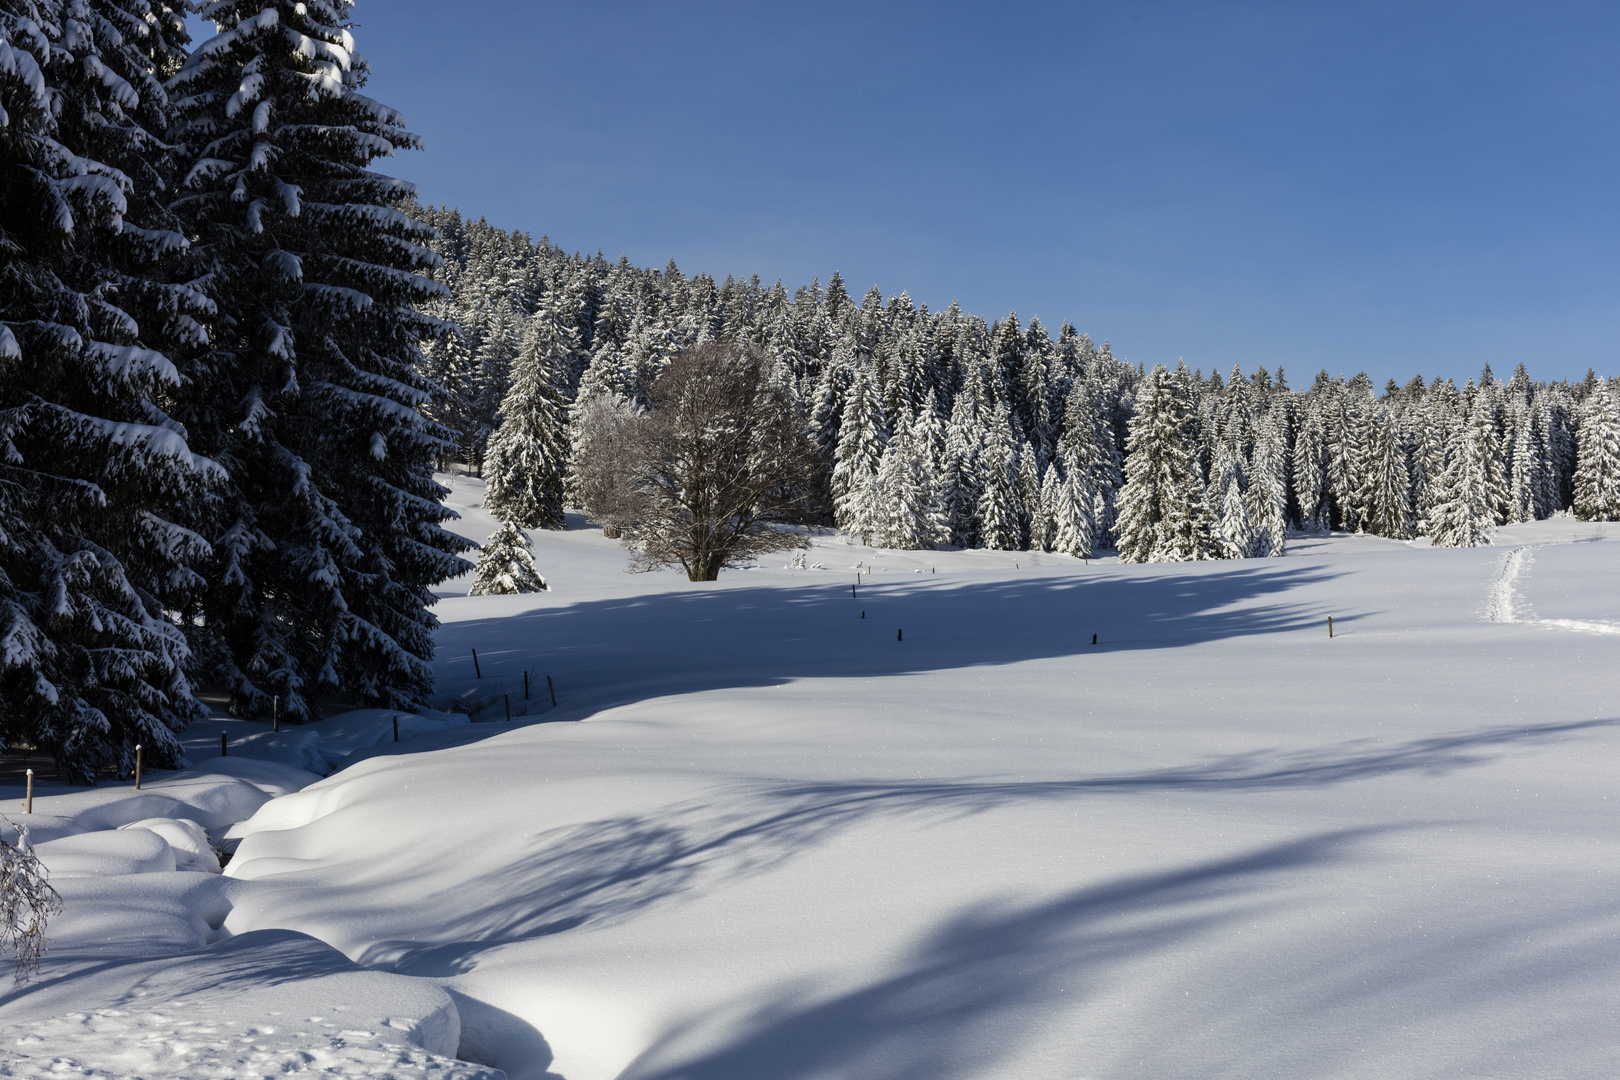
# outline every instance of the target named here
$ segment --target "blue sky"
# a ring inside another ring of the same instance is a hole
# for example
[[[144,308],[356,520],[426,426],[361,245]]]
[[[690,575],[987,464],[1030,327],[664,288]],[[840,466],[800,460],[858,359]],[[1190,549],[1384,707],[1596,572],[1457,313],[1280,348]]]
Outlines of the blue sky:
[[[1538,379],[1620,372],[1620,208],[1620,6],[1455,3],[771,4],[359,0],[357,43],[374,68],[371,93],[404,111],[429,148],[391,163],[424,197],[560,243],[642,263],[800,283],[840,269],[857,298],[872,283],[940,308],[954,297],[977,315],[1069,320],[1132,360],[1221,368],[1283,365],[1296,386],[1317,372],[1469,377],[1487,361],[1503,375],[1523,360]]]

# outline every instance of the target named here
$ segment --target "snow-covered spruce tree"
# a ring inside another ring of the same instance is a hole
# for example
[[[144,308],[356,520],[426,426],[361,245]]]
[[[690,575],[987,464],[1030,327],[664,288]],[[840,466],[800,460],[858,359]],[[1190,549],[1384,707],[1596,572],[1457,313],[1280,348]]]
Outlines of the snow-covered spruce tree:
[[[168,105],[154,75],[186,35],[167,4],[138,12],[134,3],[66,4],[45,0],[0,3],[0,642],[0,737],[50,748],[69,776],[82,781],[129,768],[138,742],[153,765],[173,765],[181,755],[173,731],[200,713],[185,673],[188,647],[171,617],[201,580],[193,568],[207,553],[207,544],[172,519],[194,504],[219,469],[196,454],[164,407],[181,379],[169,358],[154,348],[185,339],[206,302],[188,291],[151,282],[159,261],[185,247],[184,238],[168,228],[158,195],[168,170],[164,147],[151,128],[165,123]]]
[[[1002,550],[1020,550],[1023,546],[1021,522],[1022,514],[1018,487],[1016,454],[1011,441],[1011,417],[1006,404],[996,406],[979,460],[979,475],[982,483],[976,513],[980,547]]]
[[[568,440],[564,424],[566,412],[560,385],[564,375],[542,333],[535,332],[532,322],[512,373],[510,387],[499,410],[500,423],[489,444],[486,465],[487,484],[483,507],[498,519],[526,528],[564,529],[563,502],[564,478],[568,463]]]
[[[1062,483],[1058,467],[1055,461],[1048,464],[1041,481],[1038,495],[1031,513],[1030,535],[1029,546],[1031,550],[1051,552],[1056,550]]]
[[[1194,561],[1215,558],[1215,548],[1204,487],[1188,436],[1189,410],[1171,374],[1161,364],[1141,381],[1127,439],[1126,482],[1119,495],[1115,531],[1117,548],[1122,562]]]
[[[1216,449],[1211,476],[1211,489],[1220,493],[1214,528],[1217,550],[1222,558],[1241,559],[1250,557],[1254,542],[1243,486],[1242,468],[1240,455],[1229,439],[1222,439]]]
[[[1490,471],[1488,461],[1492,449],[1477,425],[1460,421],[1453,429],[1449,443],[1448,463],[1438,486],[1437,499],[1426,526],[1432,547],[1469,547],[1490,545],[1495,523],[1495,512],[1490,493]]]
[[[1070,457],[1067,461],[1065,475],[1058,490],[1053,512],[1054,541],[1053,550],[1081,558],[1090,558],[1096,545],[1098,510],[1102,500],[1088,487],[1088,473]]]
[[[1414,527],[1409,466],[1405,449],[1393,419],[1384,408],[1379,408],[1369,416],[1365,441],[1369,464],[1363,474],[1363,489],[1357,501],[1365,513],[1363,524],[1366,532],[1393,539],[1409,539]]]
[[[1608,380],[1599,380],[1584,404],[1577,436],[1577,466],[1574,478],[1574,513],[1581,521],[1620,520],[1620,423]]]
[[[872,504],[873,484],[888,436],[880,399],[871,379],[865,372],[855,371],[847,392],[831,480],[835,519],[839,528],[853,535],[867,537],[874,531],[876,507]]]
[[[1302,418],[1296,437],[1293,458],[1294,485],[1300,516],[1299,526],[1303,531],[1317,533],[1328,531],[1330,523],[1325,441],[1323,431],[1323,421],[1319,403],[1313,403]]]
[[[1286,466],[1286,446],[1279,416],[1280,409],[1274,409],[1256,422],[1256,438],[1246,500],[1248,516],[1253,536],[1251,552],[1255,557],[1280,557],[1286,552],[1286,509],[1287,505]]]
[[[422,417],[433,388],[417,372],[420,343],[445,329],[419,309],[446,290],[423,274],[439,261],[427,247],[433,229],[400,209],[413,204],[413,187],[369,170],[376,158],[420,145],[397,112],[359,93],[368,72],[348,29],[349,0],[220,0],[201,9],[222,31],[198,47],[168,86],[179,116],[175,131],[188,165],[174,208],[191,236],[190,269],[218,308],[209,346],[186,358],[191,390],[182,417],[196,445],[225,465],[229,479],[202,519],[217,556],[194,628],[201,646],[239,714],[263,714],[277,694],[283,717],[311,718],[316,692],[375,707],[410,708],[421,703],[432,682],[432,585],[470,568],[457,554],[473,546],[440,526],[450,516],[431,468],[454,434]]]
[[[980,458],[984,435],[967,394],[957,396],[946,430],[942,485],[942,498],[950,534],[949,543],[963,548],[976,546],[979,536],[976,514],[982,483],[980,476]]]
[[[486,540],[477,559],[475,579],[468,595],[497,595],[529,593],[549,590],[548,584],[538,572],[533,559],[531,542],[523,530],[511,522],[505,522]]]
[[[920,452],[926,450],[926,444],[920,446],[914,430],[921,424],[906,424],[897,429],[885,450],[875,481],[876,488],[873,545],[880,547],[907,550],[934,548],[939,541],[938,533],[942,516],[936,506],[937,498],[928,467]]]

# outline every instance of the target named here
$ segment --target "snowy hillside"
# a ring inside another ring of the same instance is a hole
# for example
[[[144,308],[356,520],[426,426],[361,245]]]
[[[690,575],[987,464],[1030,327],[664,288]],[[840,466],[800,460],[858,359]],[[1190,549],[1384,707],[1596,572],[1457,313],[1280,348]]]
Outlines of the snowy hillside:
[[[1620,564],[1610,526],[1559,519],[1501,529],[1496,548],[1441,550],[1365,537],[1297,538],[1283,560],[1135,566],[1011,552],[882,552],[819,536],[802,570],[785,557],[699,585],[672,574],[628,575],[619,545],[582,526],[531,535],[551,592],[519,597],[445,597],[437,667],[443,699],[484,706],[477,723],[424,732],[266,804],[231,834],[244,837],[211,900],[225,945],[246,950],[264,932],[295,930],[330,944],[364,968],[449,994],[459,1023],[458,1056],[526,1078],[888,1077],[1613,1076],[1620,1063],[1612,870],[1620,850],[1613,779],[1620,764]],[[118,998],[62,944],[41,985],[7,999],[0,1020],[27,1053],[80,993],[90,1008]],[[452,494],[466,536],[488,536],[476,479],[456,478]],[[519,702],[508,729],[499,695]]]

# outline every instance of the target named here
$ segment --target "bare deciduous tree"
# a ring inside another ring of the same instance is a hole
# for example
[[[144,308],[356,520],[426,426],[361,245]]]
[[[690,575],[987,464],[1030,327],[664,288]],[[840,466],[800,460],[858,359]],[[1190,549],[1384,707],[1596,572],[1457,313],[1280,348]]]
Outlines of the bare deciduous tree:
[[[60,911],[62,904],[59,894],[49,885],[42,865],[28,843],[27,828],[7,823],[18,832],[17,844],[11,844],[0,831],[0,955],[7,951],[14,952],[16,959],[15,982],[19,984],[37,972],[46,947],[45,930],[48,919]]]
[[[812,455],[805,424],[785,373],[768,355],[733,343],[712,342],[690,348],[675,358],[651,386],[651,409],[642,415],[621,419],[613,436],[592,440],[587,470],[601,482],[584,496],[586,512],[606,526],[622,529],[635,555],[634,568],[644,570],[680,565],[692,581],[715,580],[721,569],[768,551],[806,546],[803,534],[783,527],[805,521],[813,496],[808,474]]]

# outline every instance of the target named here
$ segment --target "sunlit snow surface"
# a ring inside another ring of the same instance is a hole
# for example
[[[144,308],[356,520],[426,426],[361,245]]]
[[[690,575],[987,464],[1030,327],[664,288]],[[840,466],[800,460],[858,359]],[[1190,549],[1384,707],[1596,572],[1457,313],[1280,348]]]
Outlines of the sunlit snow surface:
[[[441,587],[440,691],[483,721],[371,745],[334,776],[268,802],[232,834],[246,837],[212,893],[221,941],[170,965],[328,942],[365,969],[446,994],[454,1006],[458,1055],[524,1077],[728,1080],[1142,1077],[1620,1076],[1620,906],[1616,906],[1620,786],[1620,526],[1557,520],[1500,529],[1495,547],[1454,552],[1363,537],[1295,538],[1286,559],[1138,567],[1015,552],[879,552],[820,536],[801,570],[783,553],[701,585],[674,573],[629,576],[622,548],[572,519],[569,532],[532,534],[548,594],[466,598],[464,581]],[[46,1042],[117,995],[48,971],[44,982],[0,1006],[7,1038],[51,1024]],[[477,1069],[450,1061],[440,1038],[386,1043],[429,1064],[349,1063],[355,1075],[419,1075],[409,1068]],[[356,990],[354,1027],[298,1029],[326,1049],[348,1029],[392,1040],[388,1008]],[[192,997],[248,1024],[237,989],[265,976],[258,968]],[[475,539],[492,531],[473,480],[457,477],[452,498]],[[168,1015],[159,978],[142,1015]],[[173,871],[105,880],[204,878]]]

